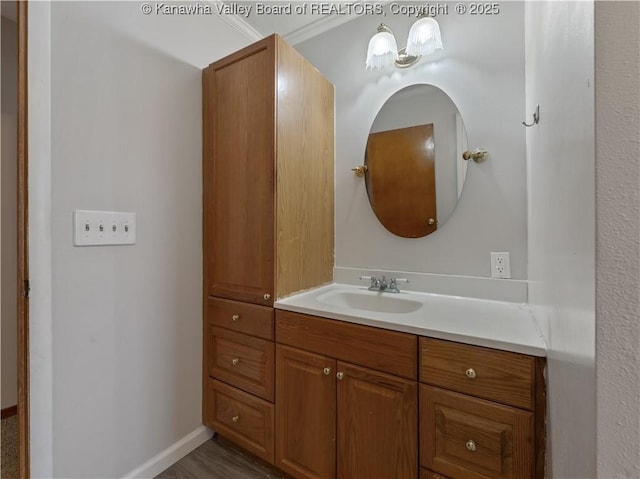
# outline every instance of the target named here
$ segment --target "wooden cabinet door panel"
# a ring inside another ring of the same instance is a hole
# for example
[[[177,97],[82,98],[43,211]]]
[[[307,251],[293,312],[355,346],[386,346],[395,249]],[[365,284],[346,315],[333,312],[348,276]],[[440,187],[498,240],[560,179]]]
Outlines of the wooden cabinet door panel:
[[[420,427],[421,441],[421,462],[423,466],[455,479],[525,479],[533,477],[533,413],[472,397],[428,386],[420,385],[421,423]]]
[[[262,304],[271,305],[274,299],[274,227],[275,133],[274,126],[275,98],[275,76],[274,45],[272,39],[252,45],[250,53],[246,50],[206,68],[203,75],[204,105],[204,226],[206,274],[206,288],[209,295]]]
[[[418,413],[417,382],[404,379],[342,362],[338,362],[338,378],[343,377],[338,381],[337,396],[337,429],[338,433],[337,462],[337,479],[416,479],[418,474]]]
[[[335,477],[335,390],[336,386],[335,371],[335,360],[329,358],[280,345],[276,345],[276,466],[297,478],[304,479],[331,479]]]

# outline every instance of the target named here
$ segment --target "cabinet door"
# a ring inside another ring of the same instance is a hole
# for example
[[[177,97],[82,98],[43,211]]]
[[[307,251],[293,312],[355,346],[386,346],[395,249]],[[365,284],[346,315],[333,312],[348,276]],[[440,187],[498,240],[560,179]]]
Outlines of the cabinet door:
[[[276,466],[299,479],[331,479],[335,477],[335,397],[336,391],[335,360],[329,358],[280,345],[276,345]]]
[[[526,479],[534,477],[534,468],[533,413],[485,400],[421,384],[420,388],[421,430],[421,461],[423,466],[455,479]]]
[[[337,414],[337,479],[416,479],[418,475],[418,438],[417,423],[418,399],[416,382],[338,361]]]
[[[274,163],[274,121],[275,69],[273,39],[257,43],[208,67],[203,73],[203,164],[205,287],[209,295],[268,305],[272,304],[274,297]]]

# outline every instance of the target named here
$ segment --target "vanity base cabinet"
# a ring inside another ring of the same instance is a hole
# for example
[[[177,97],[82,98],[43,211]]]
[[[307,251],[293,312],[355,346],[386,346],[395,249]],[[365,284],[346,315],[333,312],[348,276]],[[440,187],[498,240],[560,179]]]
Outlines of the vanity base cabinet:
[[[418,399],[417,372],[413,365],[402,365],[398,358],[416,357],[417,336],[294,313],[276,311],[276,465],[296,478],[381,479],[416,479],[418,475]],[[409,379],[371,368],[371,363],[386,371],[398,369],[414,378]],[[360,359],[365,365],[352,364],[344,359]],[[398,355],[386,354],[392,349]],[[374,353],[377,344],[379,354]]]

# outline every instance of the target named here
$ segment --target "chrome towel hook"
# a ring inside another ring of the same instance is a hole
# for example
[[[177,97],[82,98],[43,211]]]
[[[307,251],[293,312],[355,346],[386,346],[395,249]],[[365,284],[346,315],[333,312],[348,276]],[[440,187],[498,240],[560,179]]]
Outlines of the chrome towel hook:
[[[538,103],[536,106],[535,112],[533,114],[533,121],[531,124],[527,124],[524,120],[522,123],[525,127],[530,127],[538,124],[540,118],[539,114],[539,110],[540,108]]]

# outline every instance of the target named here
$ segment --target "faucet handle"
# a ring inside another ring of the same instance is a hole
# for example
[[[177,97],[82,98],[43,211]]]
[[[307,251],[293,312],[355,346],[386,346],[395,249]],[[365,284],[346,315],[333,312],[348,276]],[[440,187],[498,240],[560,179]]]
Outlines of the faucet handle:
[[[380,280],[374,276],[360,276],[359,279],[362,280],[367,280],[371,282],[370,289],[377,287],[380,283]]]
[[[405,278],[391,278],[389,286],[390,291],[392,292],[399,293],[400,291],[397,286],[397,282],[409,283],[409,280]]]

